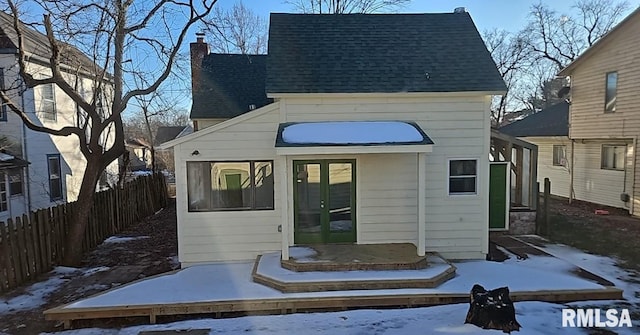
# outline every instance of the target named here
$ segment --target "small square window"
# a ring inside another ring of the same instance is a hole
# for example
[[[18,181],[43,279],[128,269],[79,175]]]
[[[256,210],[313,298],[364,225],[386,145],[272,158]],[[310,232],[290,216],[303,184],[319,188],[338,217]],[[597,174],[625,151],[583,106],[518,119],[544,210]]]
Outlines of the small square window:
[[[605,103],[605,112],[616,112],[617,96],[617,79],[618,77],[617,72],[610,72],[606,74],[606,80]]]
[[[449,195],[472,195],[477,193],[477,160],[451,160],[449,163]]]
[[[566,166],[567,161],[566,156],[566,146],[564,145],[553,145],[553,166]]]
[[[625,166],[626,150],[626,145],[602,145],[601,164],[601,169],[624,170]]]

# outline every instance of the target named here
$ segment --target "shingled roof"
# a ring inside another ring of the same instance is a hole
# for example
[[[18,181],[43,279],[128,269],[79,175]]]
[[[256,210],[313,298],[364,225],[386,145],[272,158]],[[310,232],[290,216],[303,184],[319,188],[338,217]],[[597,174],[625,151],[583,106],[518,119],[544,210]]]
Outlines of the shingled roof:
[[[216,54],[205,55],[201,67],[199,89],[193,92],[193,101],[190,118],[194,119],[201,118],[232,118],[250,110],[249,106],[254,105],[259,108],[270,103],[272,99],[267,98],[265,89],[266,67],[266,55]]]
[[[556,136],[568,136],[569,131],[568,124],[569,104],[566,102],[562,102],[546,108],[541,111],[497,129],[501,132],[516,137],[533,137]]]
[[[464,13],[420,14],[281,14],[277,13],[271,14],[270,21],[266,88],[268,93],[354,93],[399,92],[457,92],[478,91],[505,92],[506,87],[469,14]]]
[[[29,58],[32,60],[48,63],[51,56],[51,48],[50,43],[46,35],[28,26],[23,25],[22,31],[24,47],[27,54],[37,55],[40,59]],[[58,42],[60,50],[60,63],[78,70],[79,68],[90,73],[96,73],[102,69],[89,57],[75,47],[67,43],[62,42]],[[17,53],[19,43],[17,33],[14,27],[13,16],[4,12],[0,11],[0,53]]]

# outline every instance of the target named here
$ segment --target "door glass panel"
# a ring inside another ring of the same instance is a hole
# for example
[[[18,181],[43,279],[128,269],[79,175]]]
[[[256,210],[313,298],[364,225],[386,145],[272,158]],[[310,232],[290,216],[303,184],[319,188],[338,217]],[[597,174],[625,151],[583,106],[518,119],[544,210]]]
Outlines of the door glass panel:
[[[320,164],[315,163],[311,164],[298,164],[296,167],[296,184],[298,211],[297,230],[301,233],[321,233],[321,190],[320,183],[321,179]]]
[[[349,232],[353,230],[352,213],[352,170],[352,163],[329,163],[329,197],[328,201],[329,205],[329,230],[334,233],[341,232]]]

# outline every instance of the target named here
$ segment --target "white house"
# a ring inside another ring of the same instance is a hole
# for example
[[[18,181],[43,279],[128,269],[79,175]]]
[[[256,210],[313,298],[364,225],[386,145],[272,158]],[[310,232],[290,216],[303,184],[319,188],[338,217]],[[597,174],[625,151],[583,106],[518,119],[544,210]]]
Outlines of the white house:
[[[26,128],[20,118],[3,105],[0,111],[0,132],[11,144],[6,150],[5,154],[21,159],[27,167],[23,168],[19,166],[0,170],[0,222],[22,215],[36,209],[76,200],[86,163],[79,149],[79,141],[75,136],[61,137],[33,131]],[[56,129],[69,125],[76,125],[84,122],[83,113],[71,99],[54,84],[41,85],[31,89],[25,89],[19,77],[17,41],[12,16],[0,11],[0,89],[7,91],[30,119],[41,125]],[[25,28],[25,51],[29,56],[28,71],[36,76],[46,77],[51,73],[47,67],[49,55],[48,39],[42,34],[30,28]],[[62,63],[63,72],[69,82],[76,83],[78,90],[91,102],[95,84],[88,73]],[[93,64],[92,60],[80,53],[77,49],[73,49],[74,60],[88,65]],[[109,169],[117,176],[117,164],[113,164]],[[105,132],[103,137],[106,142],[114,139],[109,137],[109,132]],[[102,90],[107,93],[110,85],[104,85]],[[103,93],[106,113],[106,93]]]
[[[491,96],[505,93],[505,86],[469,14],[462,12],[437,14],[341,15],[271,14],[264,96],[274,101],[261,107],[245,100],[235,106],[246,106],[244,112],[231,118],[215,104],[199,105],[203,87],[212,90],[203,95],[224,95],[225,87],[198,84],[212,79],[197,71],[194,75],[194,107],[212,110],[207,117],[218,120],[208,127],[164,144],[175,149],[179,256],[182,266],[219,261],[246,260],[264,252],[281,251],[283,259],[289,259],[289,246],[314,243],[355,243],[359,244],[414,243],[418,256],[433,251],[452,259],[484,258],[488,250],[488,209],[490,116],[489,109]],[[206,63],[208,48],[201,37],[192,47],[192,59]],[[261,82],[261,78],[254,77],[250,85]],[[250,63],[253,56],[244,56]]]

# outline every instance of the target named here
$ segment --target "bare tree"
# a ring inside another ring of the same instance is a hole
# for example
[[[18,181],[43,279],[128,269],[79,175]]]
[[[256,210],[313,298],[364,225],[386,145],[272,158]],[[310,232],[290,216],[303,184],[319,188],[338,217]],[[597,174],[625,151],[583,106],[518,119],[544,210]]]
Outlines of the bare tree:
[[[267,52],[268,26],[267,20],[254,13],[251,9],[245,6],[242,1],[238,1],[229,9],[223,9],[217,6],[212,17],[204,22],[203,28],[211,37],[212,41],[211,45],[216,52],[225,53],[258,54],[264,54]]]
[[[304,13],[333,14],[367,13],[372,13],[395,10],[404,6],[411,2],[411,0],[288,0],[284,2],[293,6],[295,10]]]
[[[7,0],[13,19],[13,27],[17,42],[20,86],[0,90],[0,97],[10,110],[21,118],[29,129],[55,136],[75,136],[79,141],[79,150],[87,161],[76,205],[71,218],[63,263],[67,265],[78,265],[82,255],[82,241],[93,202],[97,183],[105,168],[125,152],[122,115],[130,100],[154,92],[169,75],[179,50],[190,27],[199,22],[211,12],[217,0],[160,0],[152,2],[125,0],[69,0],[47,1],[43,0],[21,1],[19,5],[13,0]],[[23,110],[18,98],[20,91],[50,84],[54,85],[74,102],[83,116],[83,122],[52,127],[44,125]],[[48,42],[45,48],[49,56],[40,63],[46,68],[46,73],[34,73],[30,61],[31,54],[25,50],[29,23],[19,20],[29,17],[24,6],[33,6],[44,13],[42,23],[31,25],[44,31]],[[88,96],[78,89],[75,79],[80,76],[93,80],[92,93]],[[145,78],[148,85],[136,86],[132,77]],[[92,64],[87,64],[79,54],[78,49],[93,59]]]
[[[483,39],[507,87],[507,93],[499,97],[495,97],[492,103],[491,114],[493,125],[500,126],[507,111],[507,107],[513,105],[512,101],[517,99],[515,87],[519,84],[517,80],[521,74],[524,67],[528,65],[530,61],[529,52],[522,36],[518,34],[515,35],[504,30],[493,29],[483,32]]]
[[[573,7],[577,12],[576,16],[561,14],[551,9],[547,5],[540,3],[532,6],[527,27],[525,29],[525,35],[529,37],[527,42],[538,59],[544,60],[552,63],[558,71],[566,66],[600,38],[613,28],[629,8],[629,3],[626,1],[614,2],[610,0],[578,0]]]

